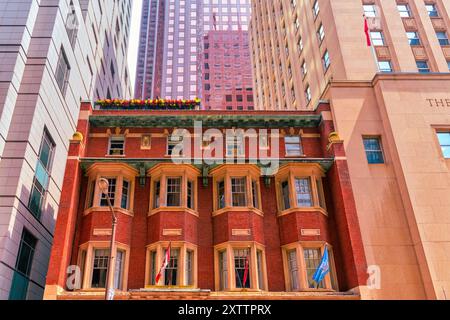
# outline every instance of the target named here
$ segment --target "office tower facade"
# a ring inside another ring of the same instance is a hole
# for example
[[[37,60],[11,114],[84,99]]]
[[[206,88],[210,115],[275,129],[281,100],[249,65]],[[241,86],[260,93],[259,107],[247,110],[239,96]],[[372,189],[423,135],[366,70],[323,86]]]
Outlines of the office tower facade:
[[[266,110],[275,109],[288,110],[315,109],[319,103],[328,102],[331,107],[327,116],[334,119],[337,133],[344,143],[367,260],[370,286],[361,293],[364,299],[445,299],[450,291],[450,274],[442,270],[450,270],[449,258],[437,252],[448,252],[450,241],[448,236],[450,205],[447,195],[450,191],[448,180],[450,169],[448,146],[450,139],[449,89],[450,48],[448,38],[450,27],[450,2],[440,0],[424,1],[420,0],[382,1],[377,0],[307,1],[254,1],[252,9],[253,13],[250,29],[255,85],[256,108]],[[366,40],[364,14],[367,19],[368,36]]]
[[[201,0],[152,0],[143,2],[139,52],[138,57],[135,97],[141,99],[154,98],[158,97],[170,99],[191,99],[199,95],[201,82],[200,56],[203,49],[202,43],[204,35],[210,30],[239,30],[240,26],[242,30],[247,30],[251,12],[250,5],[250,0],[238,0],[234,1],[220,0],[215,1]]]
[[[0,200],[1,204],[0,225],[0,299],[42,299],[52,243],[56,216],[58,211],[69,140],[75,131],[80,111],[79,100],[88,100],[102,96],[130,97],[130,88],[126,58],[130,19],[130,1],[64,1],[1,1],[0,6],[0,161]]]
[[[253,79],[249,46],[248,32],[240,30],[236,31],[209,31],[205,37],[203,42],[204,48],[202,55],[203,62],[201,63],[202,75],[202,87],[203,107],[206,109],[247,110],[254,110],[253,95]]]
[[[52,249],[50,266],[46,284],[46,299],[64,300],[103,299],[107,281],[114,284],[115,298],[120,300],[225,299],[271,299],[285,300],[318,299],[353,300],[360,299],[360,288],[366,284],[366,261],[342,141],[336,138],[332,119],[327,117],[330,105],[324,104],[314,111],[259,111],[195,110],[195,103],[181,104],[176,108],[169,102],[158,104],[136,104],[131,111],[127,101],[123,107],[106,103],[94,105],[82,103],[83,118],[78,121],[78,130],[71,142],[55,236],[55,245]],[[111,235],[111,211],[98,185],[102,177],[108,177],[108,193],[118,219],[114,263],[106,276]],[[315,282],[313,276],[326,252],[330,271],[322,280]],[[183,164],[173,161],[179,155],[180,141],[176,128],[183,128]],[[232,128],[240,128],[245,137],[236,141]],[[67,272],[68,266],[78,266],[77,279]],[[167,268],[161,268],[170,245],[170,258]],[[268,154],[273,171],[268,169]],[[217,163],[210,163],[212,154]],[[259,157],[253,154],[256,147]],[[203,126],[199,132],[198,121]]]

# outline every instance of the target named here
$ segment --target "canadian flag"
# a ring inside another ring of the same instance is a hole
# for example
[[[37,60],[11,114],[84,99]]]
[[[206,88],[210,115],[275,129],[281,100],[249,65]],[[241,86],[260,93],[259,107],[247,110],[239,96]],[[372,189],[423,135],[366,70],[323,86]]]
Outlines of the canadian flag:
[[[368,47],[372,46],[372,43],[370,34],[370,30],[367,17],[365,15],[364,18],[364,30],[366,37],[367,45]]]
[[[165,258],[163,262],[159,272],[156,276],[155,280],[155,284],[158,284],[161,277],[170,262],[170,258],[171,254],[170,255],[171,248],[171,244],[170,242],[168,248],[166,251]]]
[[[246,286],[247,281],[248,277],[249,269],[249,261],[248,256],[246,256],[245,267],[244,271],[243,284],[244,289]]]

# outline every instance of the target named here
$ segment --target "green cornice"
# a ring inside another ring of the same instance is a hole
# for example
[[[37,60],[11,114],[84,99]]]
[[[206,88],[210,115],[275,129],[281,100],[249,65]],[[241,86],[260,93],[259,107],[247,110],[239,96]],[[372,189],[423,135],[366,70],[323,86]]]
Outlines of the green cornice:
[[[81,165],[83,170],[87,170],[92,165],[96,163],[124,163],[130,165],[138,170],[143,169],[147,170],[160,163],[167,163],[172,162],[172,158],[156,159],[133,159],[121,158],[117,159],[111,158],[81,158]],[[330,169],[334,162],[334,158],[296,158],[294,159],[291,158],[287,159],[279,159],[279,166],[289,163],[318,163],[326,172]],[[209,170],[221,164],[209,165],[201,161],[193,161],[194,166],[201,170],[208,166]],[[255,164],[262,168],[267,167],[270,160],[268,159],[263,161],[247,160],[243,163],[250,163]],[[227,164],[228,163],[225,159],[223,163]],[[241,162],[235,162],[240,164]]]
[[[114,127],[157,128],[186,128],[193,127],[194,121],[201,121],[203,126],[207,128],[264,128],[283,129],[291,127],[317,127],[320,123],[321,119],[321,115],[301,115],[297,114],[287,115],[272,115],[274,114],[264,115],[259,114],[251,115],[247,114],[243,115],[236,114],[232,115],[172,115],[134,115],[113,114],[109,115],[94,115],[90,116],[90,124],[94,127]]]

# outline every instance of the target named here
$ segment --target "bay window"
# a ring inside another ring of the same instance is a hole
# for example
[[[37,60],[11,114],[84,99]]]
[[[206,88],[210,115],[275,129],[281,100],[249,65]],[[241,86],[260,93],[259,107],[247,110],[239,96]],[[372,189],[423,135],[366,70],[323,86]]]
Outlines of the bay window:
[[[323,191],[322,178],[325,175],[323,169],[317,164],[288,164],[282,167],[281,167],[276,176],[276,178],[278,205],[280,214],[288,213],[292,210],[319,210],[326,214],[326,210],[325,199]]]
[[[229,242],[216,246],[215,255],[215,279],[217,291],[234,291],[249,290],[251,291],[266,290],[267,286],[266,267],[264,248],[256,242],[236,243]]]
[[[197,206],[197,179],[200,174],[199,170],[193,166],[185,165],[179,165],[167,164],[163,163],[156,166],[149,170],[148,174],[151,176],[152,180],[151,187],[150,214],[153,214],[163,210],[174,210],[183,209],[195,214]]]
[[[168,242],[157,242],[147,247],[146,287],[152,287],[156,286],[163,287],[197,287],[197,247],[194,245],[187,242],[171,242],[170,259],[167,266],[161,276],[158,283],[156,283],[156,277],[160,270],[161,266],[165,259],[169,244]]]
[[[222,213],[222,210],[241,210],[252,209],[257,210],[261,215],[260,186],[260,172],[259,168],[253,165],[223,165],[216,168],[210,172],[213,177],[214,195],[214,214],[218,214]]]
[[[82,289],[104,289],[106,288],[108,273],[107,275],[108,266],[110,259],[110,254],[109,243],[99,242],[88,242],[80,246],[78,257],[78,264],[82,270]],[[111,269],[110,280],[112,282],[114,289],[119,290],[126,291],[127,287],[129,254],[129,250],[128,246],[117,243],[115,245],[115,252],[114,265]]]
[[[284,246],[283,251],[283,260],[286,276],[285,280],[286,284],[286,288],[290,291],[301,291],[320,290],[337,291],[338,289],[332,246],[323,242],[307,241],[302,241]],[[313,276],[320,264],[325,251],[325,245],[327,246],[329,261],[329,265],[330,271],[327,273],[322,281],[318,283],[313,280]]]
[[[106,164],[95,164],[90,167],[87,172],[87,176],[89,177],[86,200],[86,212],[89,213],[92,211],[109,211],[109,207],[106,195],[101,191],[98,185],[99,180],[103,178],[108,179],[108,195],[111,201],[111,205],[116,209],[128,214],[132,214],[134,201],[134,181],[138,173],[136,169],[124,164],[117,164],[110,163]]]

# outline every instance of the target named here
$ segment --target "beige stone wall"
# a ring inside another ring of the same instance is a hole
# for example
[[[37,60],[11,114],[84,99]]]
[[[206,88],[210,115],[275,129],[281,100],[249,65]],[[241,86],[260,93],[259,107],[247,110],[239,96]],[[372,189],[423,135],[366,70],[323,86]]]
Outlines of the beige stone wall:
[[[370,299],[444,299],[450,295],[450,161],[443,159],[434,127],[450,128],[450,107],[431,107],[429,99],[450,99],[450,77],[443,75],[382,75],[375,78],[374,82],[333,84],[326,96],[331,99],[332,109],[338,132],[344,140],[368,264],[381,267],[381,289],[363,291],[363,298]],[[380,135],[386,159],[386,164],[367,164],[362,139],[363,135]]]

